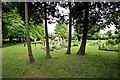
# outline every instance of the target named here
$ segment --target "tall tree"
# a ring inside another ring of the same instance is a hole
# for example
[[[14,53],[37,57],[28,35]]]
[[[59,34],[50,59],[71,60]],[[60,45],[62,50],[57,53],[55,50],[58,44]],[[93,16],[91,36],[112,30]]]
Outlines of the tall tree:
[[[2,47],[2,3],[0,1],[0,47]]]
[[[72,28],[71,24],[72,20],[71,15],[71,2],[68,2],[69,8],[69,35],[68,42],[68,46],[66,54],[71,54],[71,38]]]
[[[88,21],[89,13],[89,3],[87,2],[83,4],[85,4],[85,14],[83,26],[85,26],[83,28],[83,32],[82,41],[81,45],[77,53],[77,54],[81,55],[85,54],[85,51],[86,47],[85,49],[86,45],[87,37],[88,29],[89,19]]]
[[[20,41],[22,40],[20,39],[25,39],[25,26],[24,22],[18,12],[17,8],[13,8],[13,9],[10,10],[12,11],[6,12],[3,11],[3,27],[2,31],[4,32],[3,35],[3,39],[9,39],[11,43],[14,38],[21,40]]]
[[[27,43],[28,49],[28,54],[30,62],[31,63],[35,62],[34,61],[34,58],[32,53],[30,41],[29,28],[28,22],[29,24],[28,15],[28,4],[29,3],[25,2],[25,20],[26,32]]]
[[[48,35],[47,22],[47,18],[46,5],[47,7],[46,2],[44,2],[44,10],[45,22],[45,32],[46,44],[46,58],[51,58],[50,53],[49,46],[49,44],[48,37],[49,39]]]
[[[87,37],[85,39],[85,34],[86,36],[89,30],[89,32],[93,31],[92,32],[91,34],[95,34],[94,33],[99,31],[101,28],[105,28],[110,22],[108,18],[112,16],[111,15],[115,12],[117,12],[114,10],[118,10],[116,11],[119,12],[119,3],[115,3],[101,2],[92,2],[87,5],[89,5],[89,9],[88,12],[86,10],[87,3],[82,3],[84,2],[76,3],[75,1],[75,6],[73,8],[74,12],[73,10],[73,16],[77,23],[78,23],[77,26],[78,30],[80,28],[83,34],[81,46],[77,53],[82,55],[85,54],[85,46],[82,45],[86,45],[86,41]],[[87,15],[86,12],[88,13]],[[87,18],[85,17],[88,16]],[[80,7],[82,8],[79,8]],[[96,25],[98,26],[95,26]]]

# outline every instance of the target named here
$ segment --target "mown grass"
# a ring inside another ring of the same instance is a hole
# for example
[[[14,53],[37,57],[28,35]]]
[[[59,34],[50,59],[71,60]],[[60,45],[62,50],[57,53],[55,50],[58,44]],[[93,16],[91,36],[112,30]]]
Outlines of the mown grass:
[[[24,47],[23,44],[12,45],[10,46],[6,46],[2,48],[2,74],[3,78],[118,78],[118,52],[104,51],[98,50],[98,47],[96,46],[90,46],[89,44],[94,41],[88,41],[87,47],[86,49],[86,53],[84,56],[80,56],[76,55],[76,53],[79,47],[80,46],[72,47],[72,54],[70,55],[66,55],[66,48],[63,48],[60,50],[51,51],[51,54],[52,58],[50,59],[46,59],[45,56],[45,51],[41,49],[42,45],[38,44],[37,46],[32,45],[32,48],[33,54],[35,58],[35,63],[31,64],[29,63],[27,51],[27,47]]]

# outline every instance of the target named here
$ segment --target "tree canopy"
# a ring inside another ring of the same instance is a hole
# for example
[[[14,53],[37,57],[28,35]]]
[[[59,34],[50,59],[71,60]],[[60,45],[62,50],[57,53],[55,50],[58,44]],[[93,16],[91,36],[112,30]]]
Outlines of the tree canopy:
[[[60,21],[57,25],[56,23],[55,31],[54,29],[55,33],[56,34],[60,37],[63,38],[67,38],[68,32],[67,26],[64,21]]]

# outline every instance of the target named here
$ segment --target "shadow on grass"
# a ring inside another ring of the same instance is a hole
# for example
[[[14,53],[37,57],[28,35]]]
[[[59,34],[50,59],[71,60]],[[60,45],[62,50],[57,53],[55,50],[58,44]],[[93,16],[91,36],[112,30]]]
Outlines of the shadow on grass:
[[[108,51],[119,52],[119,50],[112,50],[104,49],[100,49],[98,50]]]
[[[17,44],[13,43],[8,43],[10,44],[3,44],[2,48],[14,46],[19,45],[24,43],[15,43]],[[24,46],[24,45],[23,44],[23,46]]]

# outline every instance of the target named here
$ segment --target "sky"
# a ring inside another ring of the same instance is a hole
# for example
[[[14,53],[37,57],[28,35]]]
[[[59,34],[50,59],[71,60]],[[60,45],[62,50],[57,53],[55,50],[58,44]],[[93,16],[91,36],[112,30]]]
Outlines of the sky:
[[[48,22],[48,33],[53,33],[56,25],[58,23],[50,24]],[[72,25],[72,35],[74,33],[74,29]],[[67,27],[69,26],[68,24]],[[68,30],[69,30],[69,29],[68,28]]]
[[[114,33],[115,28],[116,29],[114,24],[109,26],[111,27],[109,28],[107,27],[102,30],[100,30],[100,34],[104,34],[105,33],[109,30],[112,30]],[[50,24],[48,22],[48,33],[53,33],[56,25],[57,23],[58,22]],[[69,14],[69,9],[68,8],[64,9],[66,8],[62,8],[59,6],[56,7],[59,9],[60,14],[66,15],[64,14]],[[74,29],[72,25],[72,35],[74,33]],[[65,19],[69,19],[68,15]],[[69,26],[68,24],[67,27]]]
[[[114,32],[116,28],[115,25],[110,25],[110,28],[107,27],[102,30],[100,30],[100,34],[104,34],[105,33],[109,30],[112,30]],[[58,23],[53,23],[55,24],[48,24],[48,33],[53,33],[56,25]],[[72,35],[74,33],[74,29],[72,25]],[[68,26],[67,25],[67,27],[68,27]]]
[[[109,30],[112,30],[113,35],[116,28],[114,24],[112,25],[109,26],[110,28],[107,27],[102,30],[100,30],[100,34],[104,34],[105,33]]]

